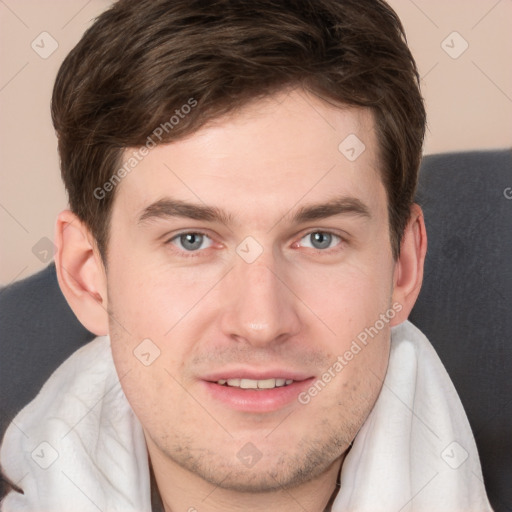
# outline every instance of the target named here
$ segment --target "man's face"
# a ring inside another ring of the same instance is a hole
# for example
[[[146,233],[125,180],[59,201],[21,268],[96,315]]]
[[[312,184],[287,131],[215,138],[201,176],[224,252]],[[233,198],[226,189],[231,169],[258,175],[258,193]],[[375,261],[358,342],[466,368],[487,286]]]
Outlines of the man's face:
[[[236,490],[263,490],[296,485],[318,476],[338,463],[377,400],[388,364],[390,322],[376,322],[391,308],[394,264],[390,247],[386,193],[381,180],[373,118],[367,110],[334,108],[303,92],[295,91],[255,103],[238,113],[216,121],[183,140],[154,148],[118,186],[111,220],[108,261],[108,300],[113,357],[124,390],[144,429],[151,455],[181,470],[188,470],[213,483]],[[374,328],[366,344],[353,342],[367,328]]]

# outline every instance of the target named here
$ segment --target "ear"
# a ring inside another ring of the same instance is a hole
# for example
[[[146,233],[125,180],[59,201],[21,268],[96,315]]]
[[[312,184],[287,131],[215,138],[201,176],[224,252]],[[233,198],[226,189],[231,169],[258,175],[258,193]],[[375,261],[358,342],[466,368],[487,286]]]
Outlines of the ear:
[[[402,304],[402,308],[392,321],[390,325],[398,325],[407,319],[416,301],[420,291],[423,279],[424,264],[427,247],[427,239],[423,213],[419,205],[413,204],[411,208],[411,213],[410,218],[405,229],[401,244],[400,255],[395,265],[393,284],[392,304],[397,303]]]
[[[108,333],[107,292],[106,272],[94,239],[89,229],[68,209],[59,214],[56,225],[55,241],[57,248],[55,259],[56,268],[59,285],[68,303],[80,322],[90,331],[97,335],[104,335]]]

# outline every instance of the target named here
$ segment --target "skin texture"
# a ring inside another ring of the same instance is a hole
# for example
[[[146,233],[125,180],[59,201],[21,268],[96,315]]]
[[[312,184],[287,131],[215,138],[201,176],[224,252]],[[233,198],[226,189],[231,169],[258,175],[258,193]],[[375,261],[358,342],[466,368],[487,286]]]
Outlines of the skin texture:
[[[215,121],[185,139],[153,149],[116,188],[105,271],[89,230],[69,211],[61,212],[57,224],[57,264],[60,286],[74,311],[85,326],[97,334],[110,334],[115,365],[127,397],[143,427],[155,476],[167,510],[297,510],[298,504],[310,511],[323,511],[336,489],[336,480],[349,446],[377,400],[387,368],[390,345],[390,327],[406,320],[421,287],[426,238],[421,210],[414,204],[397,261],[393,260],[390,244],[386,192],[380,178],[377,144],[372,114],[365,109],[337,108],[297,89],[252,103],[240,111]],[[400,310],[358,354],[306,405],[295,399],[273,410],[256,412],[234,409],[209,393],[204,378],[233,371],[290,370],[315,382],[347,351],[358,334],[374,324],[395,304]],[[151,214],[140,220],[149,205],[165,198],[222,208],[231,219],[209,220]],[[353,211],[296,223],[292,218],[302,207],[326,203],[342,196],[358,200],[366,207],[368,216]],[[352,162],[337,147],[351,133],[365,144],[365,150]],[[160,355],[147,367],[133,354],[143,339],[150,339],[149,352]],[[199,249],[186,251],[186,240],[178,234],[200,232]],[[312,233],[333,233],[327,248],[316,248]],[[248,264],[241,248],[258,257]],[[244,453],[260,460],[248,466]]]

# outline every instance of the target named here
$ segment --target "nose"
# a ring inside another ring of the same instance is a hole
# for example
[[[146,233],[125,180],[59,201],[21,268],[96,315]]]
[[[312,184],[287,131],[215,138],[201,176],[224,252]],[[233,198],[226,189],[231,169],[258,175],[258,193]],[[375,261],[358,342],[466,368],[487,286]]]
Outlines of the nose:
[[[221,327],[224,334],[235,340],[260,348],[283,343],[301,331],[301,323],[298,309],[300,301],[290,288],[285,275],[270,258],[266,258],[262,255],[256,262],[248,263],[240,259],[224,284],[227,288],[223,293],[230,298],[225,304],[222,312]]]

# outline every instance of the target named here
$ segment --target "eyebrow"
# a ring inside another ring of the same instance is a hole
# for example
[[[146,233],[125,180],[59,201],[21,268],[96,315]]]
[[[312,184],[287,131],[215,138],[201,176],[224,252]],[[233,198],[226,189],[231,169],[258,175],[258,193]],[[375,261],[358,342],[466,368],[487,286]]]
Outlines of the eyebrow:
[[[157,201],[144,208],[139,217],[138,222],[142,223],[149,220],[178,217],[213,222],[219,222],[228,225],[233,223],[234,217],[222,209],[217,207],[192,203],[170,198],[165,198]],[[298,224],[314,220],[318,220],[342,214],[362,217],[370,219],[371,215],[369,208],[360,200],[354,197],[343,196],[321,203],[302,206],[291,216],[290,221]],[[286,214],[281,219],[290,216]]]
[[[371,215],[369,208],[358,198],[344,196],[319,204],[302,206],[292,217],[293,222],[297,223],[301,223],[314,220],[318,220],[342,214],[358,216],[370,219]]]

